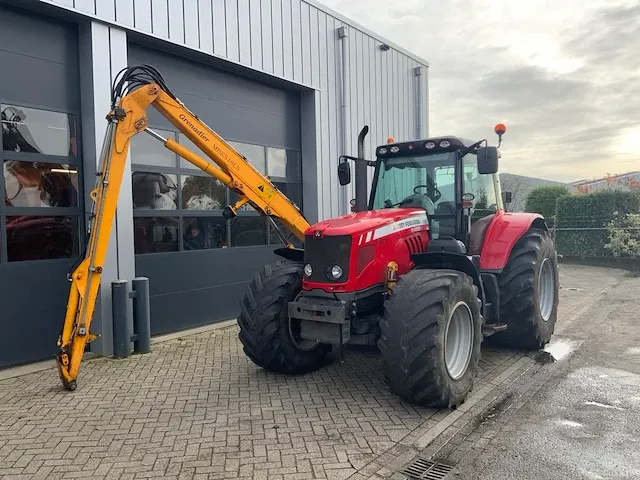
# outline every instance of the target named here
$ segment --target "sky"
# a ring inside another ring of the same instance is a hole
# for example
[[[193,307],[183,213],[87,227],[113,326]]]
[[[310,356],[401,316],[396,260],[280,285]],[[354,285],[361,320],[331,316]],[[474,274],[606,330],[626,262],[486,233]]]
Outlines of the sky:
[[[508,126],[501,148],[501,171],[566,182],[640,170],[640,0],[564,0],[558,3],[547,0],[507,1],[477,0],[319,0],[325,5],[429,62],[429,135],[451,135],[477,139],[487,138],[490,145],[498,143],[493,128],[499,122]]]

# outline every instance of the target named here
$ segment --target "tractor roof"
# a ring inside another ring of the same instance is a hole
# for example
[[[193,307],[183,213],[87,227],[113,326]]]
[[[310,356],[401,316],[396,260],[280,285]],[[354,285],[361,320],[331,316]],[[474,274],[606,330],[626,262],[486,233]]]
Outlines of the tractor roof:
[[[399,156],[410,154],[413,155],[424,153],[448,152],[469,147],[477,142],[468,139],[454,136],[440,136],[402,142],[396,142],[390,138],[388,143],[377,147],[376,152],[378,157]]]

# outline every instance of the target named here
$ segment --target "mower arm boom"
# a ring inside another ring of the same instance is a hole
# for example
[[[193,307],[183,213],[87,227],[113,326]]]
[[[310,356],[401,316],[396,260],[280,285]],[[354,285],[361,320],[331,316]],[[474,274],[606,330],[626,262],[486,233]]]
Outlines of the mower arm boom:
[[[112,110],[107,116],[108,124],[102,151],[96,188],[89,194],[94,203],[89,226],[89,237],[84,257],[70,274],[71,287],[63,326],[58,342],[59,352],[56,358],[60,377],[65,389],[74,390],[86,344],[98,337],[89,333],[116,208],[131,138],[141,132],[146,131],[172,151],[212,176],[238,194],[239,198],[235,205],[226,207],[224,216],[231,219],[240,207],[249,203],[259,212],[269,218],[287,247],[293,248],[273,220],[277,218],[300,240],[304,240],[304,232],[310,225],[295,205],[241,155],[184,106],[166,87],[158,73],[155,81],[142,82],[130,75],[140,88],[126,94],[112,92]],[[147,109],[153,107],[209,157],[213,163],[200,157],[172,139],[164,139],[148,128]]]

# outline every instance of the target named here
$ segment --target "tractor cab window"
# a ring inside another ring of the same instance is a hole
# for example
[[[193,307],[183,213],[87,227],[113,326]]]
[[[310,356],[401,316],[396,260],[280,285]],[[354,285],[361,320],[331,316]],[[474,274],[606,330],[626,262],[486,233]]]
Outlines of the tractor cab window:
[[[443,153],[425,156],[397,157],[384,159],[380,166],[373,199],[373,209],[387,208],[401,206],[407,206],[408,201],[413,206],[423,206],[427,211],[432,210],[439,201],[454,201],[454,195],[453,191],[444,195],[437,192],[435,181],[435,169],[448,165],[452,166],[455,159],[454,155],[450,153]]]
[[[463,159],[464,176],[463,177],[464,193],[470,193],[474,195],[474,204],[472,210],[472,223],[480,218],[497,212],[497,204],[495,187],[492,175],[482,174],[478,174],[477,162],[477,158],[475,154],[467,154]]]
[[[378,171],[378,176],[373,199],[373,209],[409,206],[413,207],[424,208],[429,214],[431,228],[433,236],[455,234],[456,216],[455,190],[453,186],[453,172],[455,161],[455,154],[448,152],[429,155],[387,158],[383,159]],[[451,179],[443,180],[442,175],[444,171],[451,171]]]

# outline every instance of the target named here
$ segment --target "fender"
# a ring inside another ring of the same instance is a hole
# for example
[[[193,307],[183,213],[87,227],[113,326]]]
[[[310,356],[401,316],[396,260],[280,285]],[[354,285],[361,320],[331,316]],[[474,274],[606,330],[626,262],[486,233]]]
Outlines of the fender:
[[[298,248],[292,248],[284,247],[280,248],[274,250],[274,254],[291,261],[298,262],[304,262],[304,249]]]
[[[481,252],[479,266],[480,271],[499,273],[506,265],[512,249],[521,236],[533,226],[548,231],[546,223],[543,216],[537,213],[511,212],[505,212],[501,210],[497,212],[492,222],[487,228]]]

